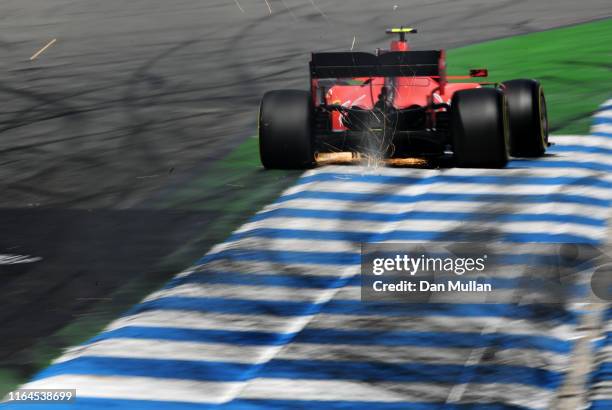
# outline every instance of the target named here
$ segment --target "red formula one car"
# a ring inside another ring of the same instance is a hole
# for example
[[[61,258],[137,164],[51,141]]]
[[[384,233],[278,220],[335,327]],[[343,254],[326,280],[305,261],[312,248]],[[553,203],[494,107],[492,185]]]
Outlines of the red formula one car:
[[[400,39],[391,41],[390,50],[379,50],[374,54],[359,52],[331,52],[313,53],[310,65],[310,91],[292,90],[269,91],[262,99],[259,116],[259,136],[261,161],[265,168],[307,168],[315,165],[318,153],[349,152],[383,158],[409,157],[426,158],[450,158],[455,165],[463,167],[505,167],[509,156],[533,157],[542,156],[548,145],[548,121],[543,89],[538,81],[527,79],[511,80],[500,84],[487,82],[450,82],[448,81],[488,76],[487,69],[470,70],[470,76],[447,77],[444,50],[411,51],[405,38],[407,33],[416,33],[416,29],[400,27],[387,30],[390,34],[398,34]]]

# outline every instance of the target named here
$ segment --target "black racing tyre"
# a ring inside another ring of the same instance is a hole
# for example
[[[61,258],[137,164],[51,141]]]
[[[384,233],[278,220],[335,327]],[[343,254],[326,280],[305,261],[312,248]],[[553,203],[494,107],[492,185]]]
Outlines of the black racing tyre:
[[[460,167],[485,168],[502,168],[508,163],[508,128],[504,95],[500,90],[493,88],[479,88],[475,89],[461,90],[454,94],[451,103],[451,130],[455,164]]]
[[[268,169],[302,169],[312,167],[315,163],[312,130],[312,116],[313,110],[310,93],[306,91],[296,90],[279,90],[267,92],[261,102],[259,114],[259,138],[260,158],[264,167]]]
[[[543,89],[538,81],[530,79],[518,79],[509,81],[503,83],[503,87],[506,98],[508,109],[510,136],[510,155],[520,157],[538,157],[544,155],[545,151],[548,146],[548,124],[546,104]]]

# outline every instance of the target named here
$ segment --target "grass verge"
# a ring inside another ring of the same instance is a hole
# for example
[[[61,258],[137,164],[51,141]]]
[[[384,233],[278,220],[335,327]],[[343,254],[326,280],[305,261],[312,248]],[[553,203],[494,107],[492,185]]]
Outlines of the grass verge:
[[[500,81],[518,78],[534,78],[540,80],[544,88],[548,106],[551,131],[557,134],[586,134],[589,130],[591,116],[612,92],[612,19],[600,21],[477,44],[449,51],[448,56],[449,74],[465,74],[468,68],[488,67],[491,81]]]

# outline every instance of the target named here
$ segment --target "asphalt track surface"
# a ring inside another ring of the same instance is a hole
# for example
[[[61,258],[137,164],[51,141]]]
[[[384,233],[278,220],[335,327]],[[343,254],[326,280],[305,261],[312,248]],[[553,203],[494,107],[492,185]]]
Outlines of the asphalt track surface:
[[[257,104],[263,92],[272,88],[305,87],[307,55],[311,50],[347,50],[353,43],[356,49],[371,50],[388,42],[382,30],[391,25],[412,24],[422,32],[412,40],[415,48],[450,47],[588,21],[610,15],[608,1],[361,1],[341,2],[298,0],[272,1],[254,1],[98,1],[16,0],[3,2],[0,8],[0,100],[0,253],[40,256],[41,262],[16,266],[0,265],[3,308],[0,321],[0,367],[24,367],[17,353],[87,309],[92,299],[103,297],[138,275],[149,272],[164,275],[155,264],[190,238],[206,221],[219,216],[178,210],[158,211],[151,208],[157,200],[171,195],[183,182],[206,171],[208,164],[254,133]],[[54,37],[58,41],[33,61],[30,57]]]

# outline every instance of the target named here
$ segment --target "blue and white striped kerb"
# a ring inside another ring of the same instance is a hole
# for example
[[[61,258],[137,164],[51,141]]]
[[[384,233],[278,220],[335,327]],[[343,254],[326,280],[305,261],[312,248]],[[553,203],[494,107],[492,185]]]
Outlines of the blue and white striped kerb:
[[[612,409],[612,306],[609,305],[604,315],[602,330],[602,340],[597,342],[595,349],[595,364],[591,382],[589,399],[591,400],[591,410],[597,410]],[[612,139],[612,100],[609,100],[595,116],[593,134],[598,136],[605,137]],[[610,229],[608,233],[612,232]]]
[[[564,378],[576,334],[577,313],[557,306],[474,304],[389,305],[360,303],[359,285],[360,241],[427,241],[484,240],[516,244],[513,251],[521,255],[531,242],[565,242],[598,243],[605,240],[612,193],[612,135],[609,116],[600,116],[593,135],[553,137],[555,144],[544,159],[512,161],[507,170],[463,169],[428,170],[329,166],[306,172],[299,181],[195,265],[141,303],[88,343],[71,349],[33,379],[25,388],[77,388],[77,401],[66,409],[335,409],[549,409]],[[14,409],[29,409],[30,405],[18,404]]]
[[[595,364],[594,369],[590,383],[589,397],[592,410],[606,410],[612,408],[612,307],[608,307],[604,314],[604,325],[602,331],[602,340],[597,342],[594,348],[595,352]]]

